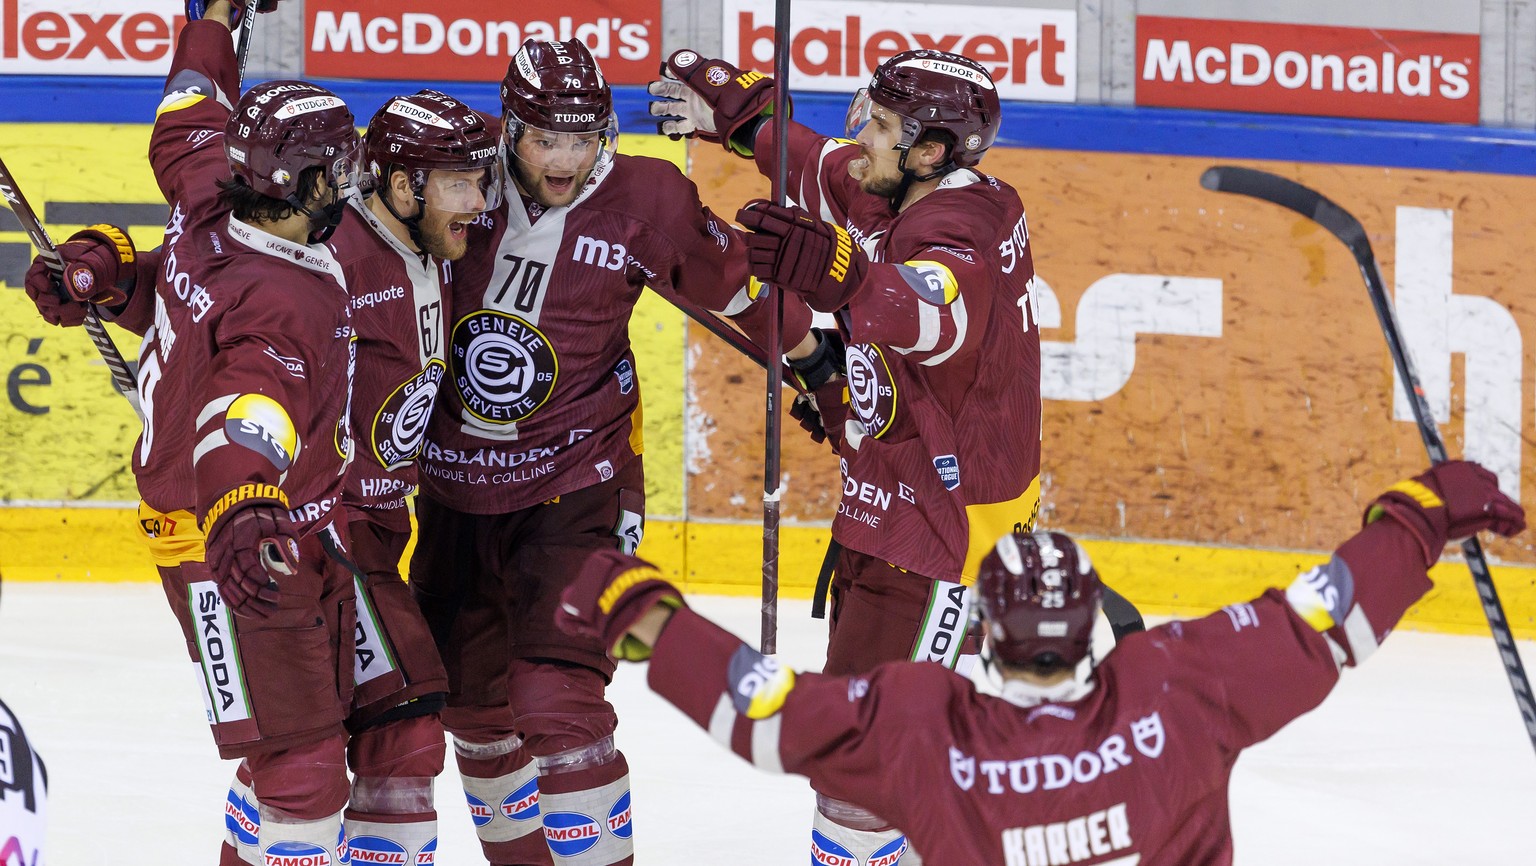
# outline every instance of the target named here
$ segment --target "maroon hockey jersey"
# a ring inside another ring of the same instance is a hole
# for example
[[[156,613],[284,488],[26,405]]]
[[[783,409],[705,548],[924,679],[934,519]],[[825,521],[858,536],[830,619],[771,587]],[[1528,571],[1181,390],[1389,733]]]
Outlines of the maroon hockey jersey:
[[[352,324],[356,331],[358,359],[352,397],[352,429],[360,450],[346,474],[344,501],[349,507],[365,510],[371,520],[398,531],[409,532],[410,524],[405,498],[417,489],[416,455],[420,452],[436,399],[446,374],[444,327],[449,265],[411,252],[355,198],[351,210],[329,244],[342,268],[351,292]]]
[[[141,349],[138,383],[146,418],[133,460],[141,494],[147,504],[160,512],[192,511],[203,524],[241,497],[281,492],[302,532],[326,518],[340,501],[342,474],[352,447],[347,421],[352,342],[347,293],[339,264],[324,245],[297,246],[232,218],[217,202],[216,180],[229,177],[222,134],[238,88],[236,63],[227,27],[199,20],[183,29],[151,137],[150,158],[157,180],[172,210],[157,278],[154,320]]]
[[[862,191],[846,170],[860,148],[791,124],[788,193],[816,216],[844,227],[873,263],[840,318],[848,333],[847,372],[851,410],[868,435],[851,437],[843,452],[843,494],[832,529],[840,543],[930,578],[972,581],[979,561],[999,536],[1019,525],[1031,525],[1039,494],[1041,419],[1039,331],[1031,307],[1034,272],[1024,212],[1018,194],[1004,182],[974,170],[958,170],[946,176],[937,189],[896,216],[885,199]],[[771,171],[772,133],[766,127],[756,144],[760,169]]]
[[[643,451],[638,379],[626,329],[633,307],[645,285],[670,300],[682,296],[710,310],[726,310],[747,281],[744,246],[734,230],[700,203],[695,186],[667,161],[619,154],[595,172],[573,204],[540,212],[534,221],[518,195],[472,224],[467,257],[455,264],[453,325],[448,345],[449,385],[439,400],[420,459],[422,491],[459,510],[480,514],[509,513],[606,480]]]
[[[1232,605],[1202,619],[1172,623],[1127,637],[1096,667],[1097,686],[1081,700],[1025,706],[978,692],[970,681],[937,664],[892,662],[861,676],[796,675],[696,614],[683,609],[672,617],[654,648],[647,677],[651,686],[727,747],[764,770],[802,774],[824,795],[860,804],[902,830],[928,863],[976,866],[1058,866],[1062,864],[1231,864],[1233,857],[1227,795],[1230,773],[1240,753],[1319,704],[1339,680],[1335,648],[1275,589],[1250,602]],[[1336,588],[1352,587],[1358,611],[1350,617],[1351,643],[1374,646],[1430,587],[1419,542],[1401,525],[1384,518],[1344,544],[1331,564],[1302,576],[1308,583],[1326,569]]]

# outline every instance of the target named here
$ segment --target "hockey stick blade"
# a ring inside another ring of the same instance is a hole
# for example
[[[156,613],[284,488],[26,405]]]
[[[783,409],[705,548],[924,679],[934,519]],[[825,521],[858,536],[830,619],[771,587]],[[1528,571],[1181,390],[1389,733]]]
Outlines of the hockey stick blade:
[[[1358,260],[1361,256],[1374,257],[1368,238],[1361,223],[1349,213],[1319,193],[1286,178],[1258,170],[1233,166],[1217,166],[1208,169],[1201,175],[1200,184],[1208,190],[1238,194],[1260,199],[1285,207],[1319,224],[1348,246]]]
[[[1359,268],[1427,452],[1433,464],[1446,462],[1448,454],[1409,354],[1368,239],[1361,223],[1351,214],[1317,192],[1294,181],[1254,169],[1230,166],[1215,166],[1202,173],[1201,185],[1208,190],[1245,195],[1285,207],[1311,220],[1326,229],[1349,248]],[[1461,547],[1533,749],[1536,749],[1536,701],[1478,538],[1474,536],[1462,542]]]
[[[55,278],[56,291],[65,302],[74,302],[62,287],[63,263],[51,238],[20,189],[13,175],[4,162],[0,159],[0,192],[46,263]],[[127,400],[142,420],[143,415],[133,371],[116,347],[93,306],[87,303],[83,327],[109,369],[115,389]]]

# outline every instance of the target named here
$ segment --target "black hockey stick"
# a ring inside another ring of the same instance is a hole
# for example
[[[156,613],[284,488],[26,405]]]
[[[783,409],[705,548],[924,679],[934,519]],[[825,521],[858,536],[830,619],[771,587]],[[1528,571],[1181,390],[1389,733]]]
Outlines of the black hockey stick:
[[[62,286],[63,263],[52,240],[21,191],[13,175],[0,159],[0,193],[15,214],[55,278],[55,289],[61,299],[71,303],[76,302]],[[94,307],[86,303],[84,328],[111,372],[112,380],[117,391],[125,397],[142,419],[142,411],[134,375],[107,332]]]
[[[781,483],[780,380],[780,371],[768,368],[766,390],[765,460],[763,502],[763,543],[760,651],[765,654],[776,653],[779,578],[778,573]],[[771,200],[778,205],[784,205],[786,198],[788,149],[787,143],[788,97],[790,70],[790,0],[775,0],[775,54],[773,70],[776,80],[772,121],[776,148],[774,173],[771,179]],[[779,286],[765,287],[771,293],[767,344],[776,351],[782,344],[783,312],[783,292]]]
[[[1206,169],[1201,178],[1201,185],[1210,190],[1245,195],[1283,206],[1317,223],[1343,242],[1350,250],[1359,267],[1430,459],[1435,465],[1447,461],[1447,452],[1399,329],[1366,232],[1355,217],[1319,193],[1293,181],[1261,171],[1241,167],[1219,166]],[[1460,544],[1497,646],[1516,702],[1532,744],[1536,749],[1536,702],[1479,541],[1474,535]]]
[[[258,13],[263,10],[258,9],[262,4],[253,0],[247,0],[237,32],[238,36],[236,52],[237,56],[238,79],[243,90],[248,57],[253,39],[255,22]]]

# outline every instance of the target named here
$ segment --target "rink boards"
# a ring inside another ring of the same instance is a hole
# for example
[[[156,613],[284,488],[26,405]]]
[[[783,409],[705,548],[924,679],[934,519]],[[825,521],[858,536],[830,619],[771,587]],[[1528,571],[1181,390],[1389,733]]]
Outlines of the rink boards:
[[[1530,478],[1535,459],[1536,311],[1520,293],[1533,277],[1520,213],[1536,193],[1536,180],[1512,172],[1508,146],[1472,171],[1345,165],[1347,149],[1293,137],[1293,152],[1338,163],[1283,162],[1095,150],[1106,142],[1063,133],[1062,109],[1052,109],[1038,127],[1040,148],[996,148],[985,166],[1021,191],[1028,213],[1037,274],[1034,317],[1042,331],[1045,383],[1044,524],[1087,536],[1102,573],[1133,599],[1154,610],[1192,614],[1289,580],[1350,531],[1373,493],[1426,462],[1413,424],[1392,406],[1392,367],[1352,259],[1332,237],[1288,212],[1207,192],[1196,181],[1207,164],[1237,161],[1289,175],[1334,197],[1367,225],[1386,280],[1400,296],[1400,317],[1453,453],[1476,457],[1512,479]],[[0,418],[0,571],[13,580],[153,580],[124,505],[135,498],[127,459],[137,427],[83,333],[45,327],[19,288],[30,251],[9,212],[0,211],[0,368],[7,382]],[[762,374],[648,293],[631,326],[645,395],[649,520],[644,552],[697,591],[756,593],[760,551]],[[164,211],[144,160],[147,125],[0,124],[0,150],[58,239],[97,218],[126,223],[141,247],[157,244]],[[788,596],[808,595],[824,550],[839,485],[835,460],[789,424],[786,433],[782,579]],[[690,171],[706,201],[724,216],[767,189],[750,165],[706,145],[690,152]],[[1524,540],[1489,544],[1506,608],[1518,631],[1536,635],[1536,552]],[[1439,565],[1437,591],[1409,616],[1417,627],[1472,632],[1486,629],[1464,566]],[[632,132],[620,137],[625,148],[682,160],[682,145]],[[1456,158],[1416,151],[1415,160],[1468,166],[1464,141]],[[1510,492],[1532,502],[1532,484],[1511,482]],[[1191,123],[1185,142],[1210,133]]]

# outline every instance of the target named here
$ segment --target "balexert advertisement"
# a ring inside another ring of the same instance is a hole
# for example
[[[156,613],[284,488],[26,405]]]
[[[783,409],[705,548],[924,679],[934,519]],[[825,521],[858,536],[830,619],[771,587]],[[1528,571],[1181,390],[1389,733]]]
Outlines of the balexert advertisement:
[[[1076,10],[881,2],[802,0],[794,3],[791,18],[792,88],[800,90],[850,92],[867,84],[876,66],[904,50],[926,48],[957,52],[972,58],[989,68],[1002,99],[1075,102],[1077,87]],[[770,0],[723,0],[722,56],[743,69],[771,72],[774,52],[774,3]]]
[[[1398,120],[1476,124],[1479,119],[1479,35],[1141,16],[1137,20],[1137,105]]]
[[[175,0],[0,0],[0,74],[164,76],[168,68],[176,37],[184,21],[184,4]]]

